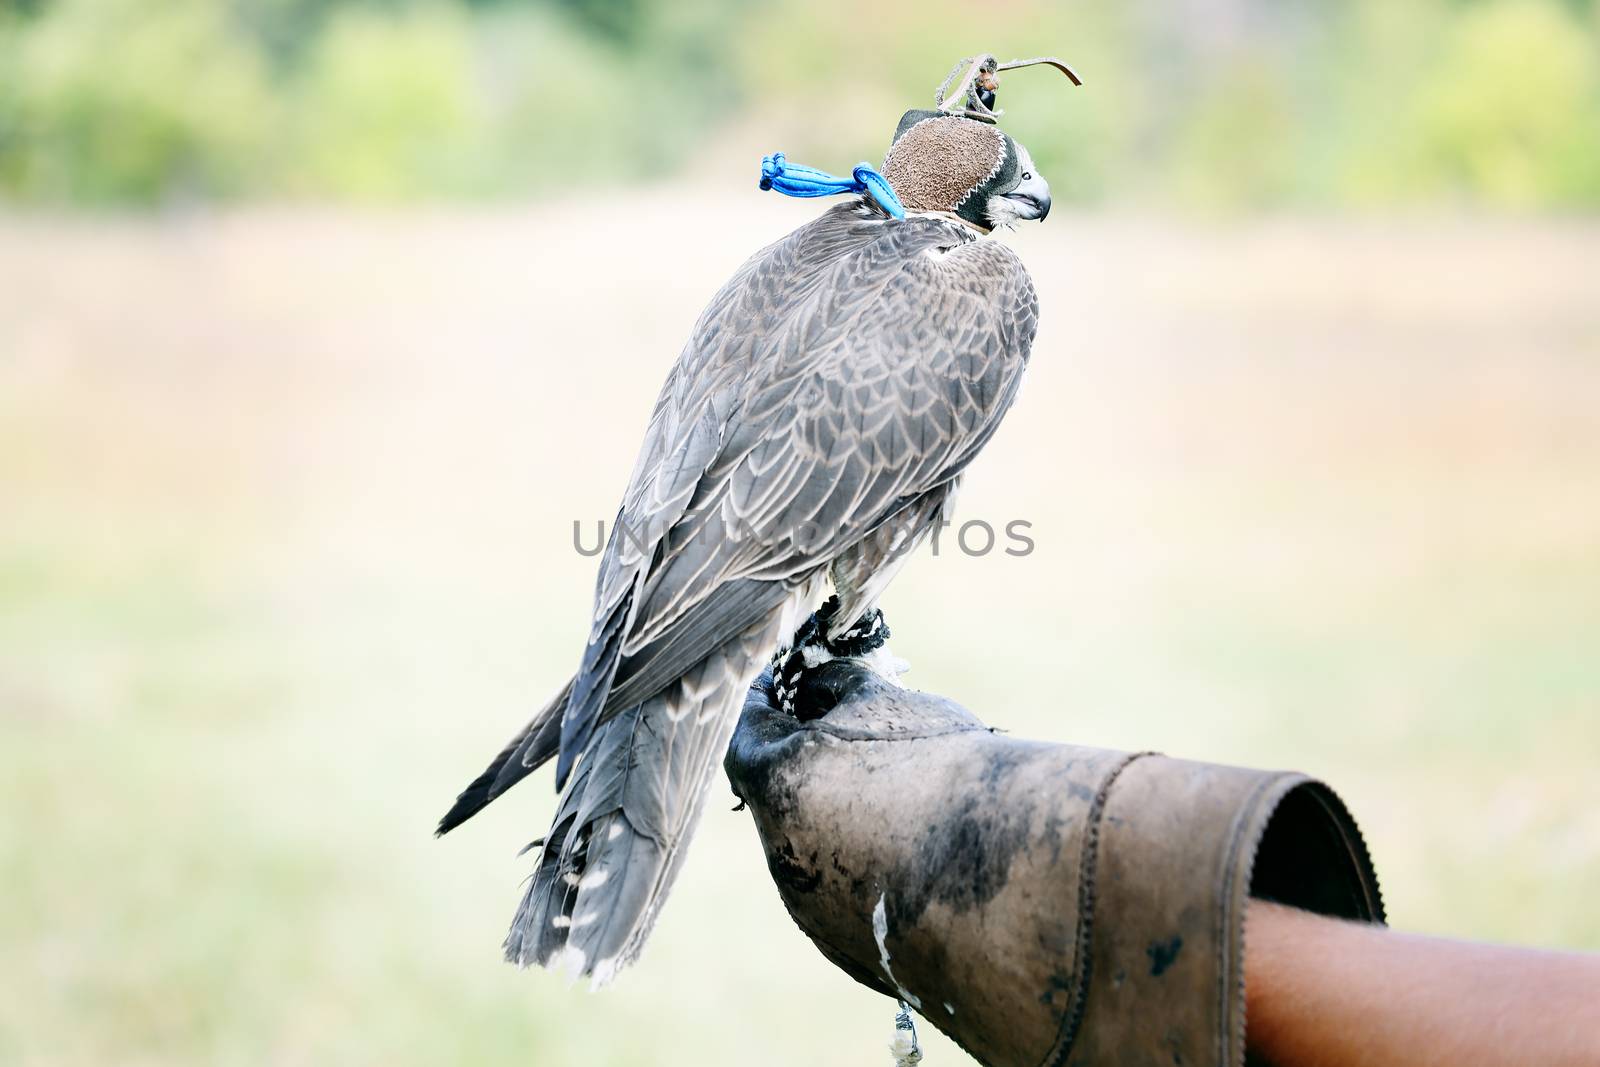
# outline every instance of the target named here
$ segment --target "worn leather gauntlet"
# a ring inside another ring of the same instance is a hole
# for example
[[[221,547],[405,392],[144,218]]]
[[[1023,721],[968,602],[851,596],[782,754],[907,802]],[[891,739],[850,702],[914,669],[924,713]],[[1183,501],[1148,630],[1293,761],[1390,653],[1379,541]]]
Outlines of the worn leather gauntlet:
[[[945,698],[898,689],[853,661],[839,660],[806,673],[796,717],[776,708],[768,674],[752,687],[725,764],[733,789],[753,813],[773,878],[791,916],[824,955],[857,981],[908,1004],[982,1062],[995,1065],[1134,1064],[1240,1065],[1244,1057],[1243,924],[1251,894],[1330,915],[1381,923],[1383,914],[1374,872],[1355,824],[1331,789],[1304,776],[1015,739],[993,733],[969,712]]]

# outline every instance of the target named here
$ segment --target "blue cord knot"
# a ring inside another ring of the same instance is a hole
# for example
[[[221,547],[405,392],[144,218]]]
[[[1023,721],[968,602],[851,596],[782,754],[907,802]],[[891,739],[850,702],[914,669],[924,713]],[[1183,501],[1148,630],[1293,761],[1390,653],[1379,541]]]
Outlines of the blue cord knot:
[[[775,190],[788,196],[801,197],[818,197],[849,193],[867,193],[893,218],[904,218],[904,207],[886,179],[865,162],[858,164],[848,178],[835,176],[811,167],[788,163],[782,152],[764,156],[761,165],[760,189]]]

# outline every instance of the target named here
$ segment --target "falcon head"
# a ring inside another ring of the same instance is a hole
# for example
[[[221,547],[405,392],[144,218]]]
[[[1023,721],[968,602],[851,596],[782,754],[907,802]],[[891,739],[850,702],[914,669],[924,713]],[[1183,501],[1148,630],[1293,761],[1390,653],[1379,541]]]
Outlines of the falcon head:
[[[991,123],[939,110],[909,110],[902,118],[881,170],[908,211],[951,213],[986,232],[1015,222],[1043,220],[1051,205],[1049,185],[1038,172],[1027,149]]]
[[[982,54],[960,60],[937,89],[934,110],[911,109],[901,119],[881,171],[907,210],[953,214],[984,232],[1021,221],[1036,221],[1046,218],[1051,203],[1048,183],[1039,174],[1027,149],[998,128],[995,105],[1000,72],[1047,65],[1064,74],[1075,86],[1083,82],[1070,66],[1053,56],[999,63],[993,55]]]

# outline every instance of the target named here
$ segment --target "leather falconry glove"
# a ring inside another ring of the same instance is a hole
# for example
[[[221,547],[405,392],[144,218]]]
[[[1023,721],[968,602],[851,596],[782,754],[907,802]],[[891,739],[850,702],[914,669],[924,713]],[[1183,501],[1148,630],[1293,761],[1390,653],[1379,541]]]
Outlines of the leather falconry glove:
[[[1132,1063],[1241,1065],[1245,1062],[1243,948],[1245,904],[1252,894],[1331,916],[1382,923],[1383,912],[1375,875],[1358,830],[1341,802],[1327,786],[1298,773],[1252,770],[1000,736],[949,699],[897,688],[855,661],[843,658],[804,672],[793,715],[777,707],[769,671],[751,688],[724,765],[733,788],[754,816],[772,877],[791,916],[825,956],[859,983],[909,1004],[983,1063],[999,1066]]]

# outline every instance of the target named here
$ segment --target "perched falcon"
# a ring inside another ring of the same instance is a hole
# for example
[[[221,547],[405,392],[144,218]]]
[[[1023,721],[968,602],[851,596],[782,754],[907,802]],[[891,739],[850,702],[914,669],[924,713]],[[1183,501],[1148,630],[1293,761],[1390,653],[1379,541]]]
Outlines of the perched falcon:
[[[672,883],[753,679],[812,609],[830,577],[838,598],[821,628],[825,639],[840,639],[869,616],[896,570],[946,513],[965,469],[993,434],[1016,395],[1035,333],[1038,300],[1019,257],[988,235],[998,226],[1046,217],[1050,192],[1025,149],[998,128],[990,112],[946,107],[903,117],[882,169],[906,212],[896,219],[870,195],[841,204],[754,255],[711,300],[661,390],[599,568],[591,633],[574,677],[462,793],[438,826],[441,834],[458,825],[550,758],[556,757],[560,805],[504,947],[508,960],[564,968],[602,984],[637,956]]]

